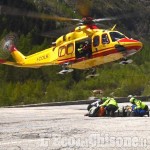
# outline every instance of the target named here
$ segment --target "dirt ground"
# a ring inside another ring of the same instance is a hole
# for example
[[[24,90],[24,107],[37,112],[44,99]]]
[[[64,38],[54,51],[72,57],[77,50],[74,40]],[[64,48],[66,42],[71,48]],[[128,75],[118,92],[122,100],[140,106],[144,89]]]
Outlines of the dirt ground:
[[[150,150],[150,117],[113,117],[115,118],[107,117],[99,117],[91,118],[83,115],[87,112],[86,109],[87,105],[70,105],[66,106],[37,107],[19,108],[0,108],[0,150],[113,150]],[[127,104],[119,104],[120,106]]]

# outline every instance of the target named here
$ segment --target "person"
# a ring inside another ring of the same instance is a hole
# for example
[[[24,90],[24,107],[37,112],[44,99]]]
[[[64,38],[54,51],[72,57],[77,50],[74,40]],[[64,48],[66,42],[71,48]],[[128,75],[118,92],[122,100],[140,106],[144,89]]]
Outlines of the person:
[[[100,105],[103,106],[105,108],[106,112],[106,116],[110,116],[113,117],[115,112],[118,108],[118,104],[114,98],[108,97],[104,99],[104,102]]]
[[[85,41],[85,43],[82,43],[80,44],[78,50],[77,48],[79,55],[79,57],[83,57],[90,58],[92,54],[91,45],[90,46],[89,41]]]
[[[86,116],[93,117],[104,116],[105,112],[105,111],[101,105],[107,98],[105,97],[101,97],[103,98],[99,99],[96,101],[88,105],[87,109],[88,111],[89,112],[84,115]]]
[[[108,44],[109,43],[109,39],[107,34],[103,34],[102,37],[102,43],[104,44]]]
[[[83,44],[80,44],[78,49],[77,49],[80,55],[83,51]]]
[[[85,43],[83,47],[83,52],[85,57],[90,58],[92,54],[90,42],[89,44],[89,41],[85,41]]]
[[[145,115],[146,115],[146,113],[149,109],[147,105],[143,102],[142,101],[137,99],[133,97],[131,97],[130,100],[129,100],[132,105],[132,111],[134,116],[141,116],[141,117]]]

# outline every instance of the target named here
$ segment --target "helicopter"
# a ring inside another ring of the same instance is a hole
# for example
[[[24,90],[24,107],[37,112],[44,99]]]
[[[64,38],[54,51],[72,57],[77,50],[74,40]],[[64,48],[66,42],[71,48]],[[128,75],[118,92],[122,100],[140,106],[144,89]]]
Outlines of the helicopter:
[[[3,38],[0,44],[0,63],[3,64],[18,67],[33,68],[37,68],[45,66],[56,65],[62,65],[63,70],[58,73],[61,74],[72,72],[74,68],[75,69],[79,69],[83,70],[93,68],[100,65],[112,62],[119,60],[123,60],[121,64],[127,64],[133,61],[126,59],[129,57],[140,51],[143,47],[143,43],[137,40],[128,37],[119,31],[115,30],[116,24],[110,29],[103,29],[99,28],[96,24],[98,22],[114,20],[116,19],[115,17],[107,18],[94,19],[91,17],[86,16],[81,19],[77,19],[58,17],[53,17],[46,15],[39,16],[48,19],[63,21],[68,21],[77,22],[78,24],[73,31],[70,32],[57,38],[55,42],[52,43],[52,46],[46,49],[28,56],[23,55],[16,47],[15,42],[15,35],[9,35]],[[7,61],[9,55],[13,57],[14,61]],[[28,17],[33,17],[34,14],[28,13]]]

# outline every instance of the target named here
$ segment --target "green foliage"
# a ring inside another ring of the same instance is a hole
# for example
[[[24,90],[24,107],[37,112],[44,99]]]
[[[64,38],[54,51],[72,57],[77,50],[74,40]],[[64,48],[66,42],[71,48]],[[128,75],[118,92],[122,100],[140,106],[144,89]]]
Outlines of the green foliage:
[[[146,54],[141,54],[145,56],[139,55],[143,61],[142,65],[138,61],[139,59],[135,57],[134,59],[134,63],[126,65],[120,65],[117,63],[108,64],[101,66],[98,70],[99,76],[95,78],[85,79],[86,72],[76,70],[72,73],[63,76],[56,74],[62,68],[56,67],[58,66],[45,67],[38,69],[27,69],[15,68],[7,66],[0,66],[0,80],[1,84],[0,93],[0,106],[10,105],[14,105],[23,104],[48,102],[63,101],[71,101],[76,100],[87,99],[91,94],[91,90],[98,89],[102,89],[105,96],[128,96],[129,94],[136,95],[149,95],[150,91],[150,66],[149,57],[146,57],[145,62],[142,58],[146,56]],[[147,52],[148,46],[141,52]],[[35,46],[32,50],[34,51]]]

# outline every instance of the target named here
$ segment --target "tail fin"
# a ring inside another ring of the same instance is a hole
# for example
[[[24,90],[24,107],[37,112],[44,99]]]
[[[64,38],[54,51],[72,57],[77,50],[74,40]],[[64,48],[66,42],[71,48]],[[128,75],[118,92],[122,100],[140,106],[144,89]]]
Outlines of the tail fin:
[[[22,53],[17,50],[15,46],[12,46],[10,50],[12,56],[16,61],[16,63],[20,64],[24,64],[26,58]]]

